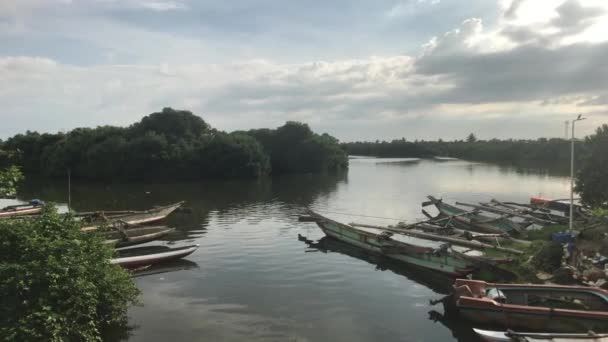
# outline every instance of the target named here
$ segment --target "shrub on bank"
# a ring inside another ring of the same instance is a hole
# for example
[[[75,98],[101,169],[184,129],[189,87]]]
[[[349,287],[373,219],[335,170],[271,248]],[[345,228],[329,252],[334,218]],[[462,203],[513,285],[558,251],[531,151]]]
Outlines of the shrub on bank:
[[[104,245],[101,238],[93,234],[85,234],[80,231],[80,224],[71,215],[59,215],[55,207],[47,205],[40,217],[20,220],[0,220],[0,299],[0,339],[15,341],[41,340],[50,341],[77,340],[99,340],[102,329],[110,324],[125,323],[128,306],[135,301],[139,292],[126,271],[110,263],[113,251],[111,247]]]

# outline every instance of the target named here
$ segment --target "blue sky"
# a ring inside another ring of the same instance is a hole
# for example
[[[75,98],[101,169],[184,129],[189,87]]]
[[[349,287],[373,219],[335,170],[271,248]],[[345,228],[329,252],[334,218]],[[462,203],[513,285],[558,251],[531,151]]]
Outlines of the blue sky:
[[[608,59],[608,4],[593,0],[487,0],[333,1],[291,1],[269,0],[227,2],[223,1],[135,0],[4,0],[0,5],[0,98],[2,105],[0,139],[28,130],[49,131],[67,130],[78,126],[127,125],[166,106],[192,110],[218,129],[229,130],[277,126],[288,120],[305,121],[318,131],[327,132],[343,140],[406,138],[411,139],[461,138],[472,132],[483,138],[524,138],[563,136],[563,121],[582,113],[590,117],[581,128],[581,134],[590,133],[599,124],[608,121],[608,71],[604,61]]]

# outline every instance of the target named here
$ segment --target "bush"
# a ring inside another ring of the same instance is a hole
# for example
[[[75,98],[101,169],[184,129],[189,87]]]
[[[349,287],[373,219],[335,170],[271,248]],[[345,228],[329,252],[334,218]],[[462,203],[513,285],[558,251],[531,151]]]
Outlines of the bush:
[[[127,273],[118,266],[110,264],[113,251],[111,247],[104,245],[101,238],[93,234],[85,234],[80,231],[80,224],[70,215],[59,215],[53,205],[46,207],[40,217],[29,219],[0,221],[0,296],[2,300],[0,307],[0,339],[15,341],[38,340],[52,341],[75,340],[101,340],[100,334],[104,327],[113,324],[125,324],[127,307],[135,301],[139,292]]]
[[[551,273],[560,268],[563,255],[563,248],[561,244],[553,242],[546,242],[539,248],[537,252],[532,259],[532,265],[538,270],[546,272]]]
[[[19,168],[15,166],[11,166],[4,170],[0,170],[0,198],[5,197],[11,197],[16,195],[17,188],[17,184],[24,178]]]

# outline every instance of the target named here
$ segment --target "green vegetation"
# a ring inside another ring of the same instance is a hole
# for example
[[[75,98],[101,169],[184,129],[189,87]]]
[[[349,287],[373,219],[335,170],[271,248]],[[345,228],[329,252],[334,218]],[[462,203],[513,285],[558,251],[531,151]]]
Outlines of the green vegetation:
[[[21,166],[25,174],[59,178],[64,178],[69,169],[74,179],[127,181],[144,180],[192,180],[210,178],[256,178],[270,174],[333,171],[347,168],[347,156],[333,136],[314,134],[306,124],[290,122],[275,130],[266,129],[243,132],[226,133],[211,128],[204,120],[190,112],[166,108],[159,112],[148,115],[140,121],[126,128],[106,126],[94,128],[78,128],[67,133],[43,134],[32,132],[16,135],[0,145],[0,149],[12,152],[11,162]],[[0,156],[0,165],[7,159]]]
[[[472,133],[465,141],[409,141],[402,139],[387,141],[342,143],[342,145],[349,155],[362,155],[382,157],[423,158],[438,156],[452,157],[469,160],[503,163],[540,162],[552,165],[557,164],[569,165],[570,155],[570,141],[562,139],[547,139],[543,138],[535,140],[478,140]],[[578,141],[576,148],[580,150],[582,143]]]
[[[251,130],[246,133],[261,142],[265,150],[270,156],[271,165],[273,172],[284,173],[310,172],[333,171],[341,171],[348,168],[348,159],[346,153],[340,147],[337,139],[327,134],[319,135],[312,132],[308,125],[291,121],[275,130],[263,129]]]
[[[563,248],[560,243],[552,242],[545,242],[536,250],[534,255],[531,261],[532,266],[537,270],[545,272],[551,273],[557,270],[561,265],[563,254]]]
[[[10,166],[4,170],[0,170],[0,198],[13,197],[16,195],[17,187],[18,183],[24,178],[19,168],[15,166]]]
[[[608,125],[604,124],[596,130],[596,133],[586,138],[584,144],[584,148],[582,152],[582,164],[577,175],[576,184],[576,191],[580,193],[583,202],[593,207],[600,208],[608,208]]]
[[[19,220],[0,220],[0,295],[2,299],[0,306],[0,336],[3,341],[60,341],[101,340],[101,332],[105,327],[115,324],[125,324],[128,305],[136,300],[138,291],[127,273],[118,266],[109,264],[113,251],[111,247],[104,245],[101,238],[94,234],[83,234],[80,230],[80,224],[70,215],[59,215],[53,206],[47,206],[39,218]]]

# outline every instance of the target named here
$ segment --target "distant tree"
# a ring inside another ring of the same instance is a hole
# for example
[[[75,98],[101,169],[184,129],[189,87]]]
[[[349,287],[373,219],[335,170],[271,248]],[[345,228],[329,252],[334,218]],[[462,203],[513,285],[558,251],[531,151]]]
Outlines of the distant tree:
[[[470,133],[467,137],[466,141],[469,143],[473,143],[477,141],[477,138],[474,133]]]
[[[276,129],[262,129],[230,134],[213,129],[200,117],[189,111],[164,108],[163,110],[146,116],[140,121],[126,128],[106,126],[93,128],[78,128],[66,133],[50,134],[40,134],[32,131],[17,135],[0,144],[0,168],[15,164],[20,166],[25,174],[36,174],[56,178],[64,178],[69,169],[73,179],[125,181],[172,179],[177,180],[193,180],[207,178],[252,178],[264,176],[272,171],[277,174],[284,173],[313,172],[346,168],[348,162],[347,155],[336,139],[326,134],[320,135],[314,133],[305,123],[289,122]]]
[[[585,148],[583,153],[582,164],[576,179],[576,191],[580,193],[583,202],[592,206],[599,207],[608,207],[608,125],[605,124],[597,128],[596,133],[586,138],[584,144]]]
[[[189,111],[183,110],[175,110],[171,108],[165,108],[160,112],[153,113],[145,117],[139,122],[130,127],[131,133],[135,135],[141,135],[151,131],[158,134],[165,135],[168,141],[172,141],[197,137],[206,132],[210,129],[209,125],[200,117]]]
[[[261,142],[265,150],[270,156],[271,169],[273,174],[308,172],[339,171],[348,168],[348,158],[346,152],[340,146],[338,140],[327,134],[319,135],[314,133],[307,124],[290,121],[275,130],[252,130],[247,133]]]

